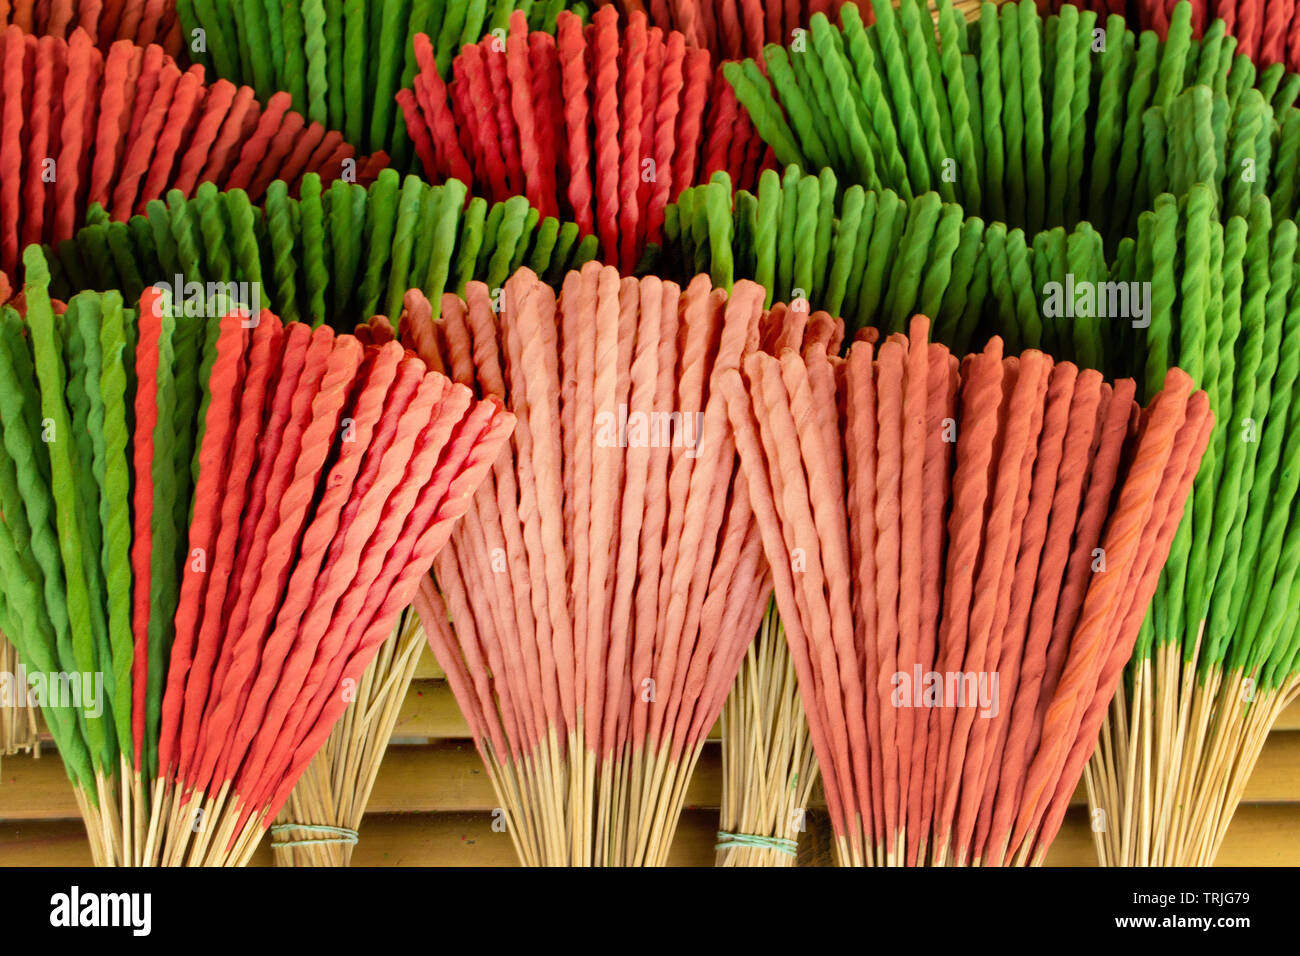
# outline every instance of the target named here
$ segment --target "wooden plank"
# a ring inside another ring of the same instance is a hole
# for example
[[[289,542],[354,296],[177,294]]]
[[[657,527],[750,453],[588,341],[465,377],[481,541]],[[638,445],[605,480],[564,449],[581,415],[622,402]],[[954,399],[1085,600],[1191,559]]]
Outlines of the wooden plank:
[[[1274,731],[1289,730],[1300,730],[1300,698],[1290,704],[1280,715],[1273,729]]]
[[[393,731],[393,738],[404,743],[414,742],[416,738],[451,739],[461,740],[469,737],[468,726],[445,679],[439,678],[416,678],[412,683],[405,698]],[[720,740],[720,725],[715,725],[708,736],[710,740]]]
[[[438,813],[371,815],[366,818],[353,861],[358,866],[511,866],[517,863],[508,835],[492,831],[489,813]],[[1240,808],[1227,835],[1218,865],[1300,866],[1300,804],[1281,805],[1246,805]],[[0,866],[88,866],[91,861],[80,821],[29,822],[0,824]],[[670,858],[672,865],[712,866],[717,819],[711,811],[695,810],[683,815]],[[1046,860],[1050,866],[1091,866],[1096,864],[1084,810],[1072,809]],[[254,857],[253,865],[270,865],[272,853],[265,842]]]
[[[427,645],[423,650],[415,674],[416,681],[445,681],[445,675],[437,663]],[[1290,704],[1279,717],[1274,730],[1300,730],[1300,698]],[[456,733],[430,734],[428,736],[466,736],[466,731],[462,730]],[[458,726],[464,727],[463,719]]]
[[[498,805],[490,781],[473,746],[467,741],[440,741],[426,746],[392,746],[382,764],[371,799],[371,813],[407,813],[489,811]],[[69,818],[77,816],[75,801],[60,761],[51,755],[38,759],[23,755],[5,759],[3,783],[0,787],[0,820]],[[1271,734],[1246,790],[1245,803],[1300,803],[1300,731],[1290,731]],[[721,790],[720,747],[713,742],[706,746],[687,793],[687,806],[718,807]],[[1071,801],[1080,806],[1086,801],[1081,787]],[[811,807],[824,807],[824,797],[815,792]]]
[[[1240,806],[1228,831],[1216,865],[1221,866],[1300,866],[1300,805],[1292,803],[1266,805],[1254,804]],[[1049,851],[1046,863],[1052,866],[1095,866],[1095,851],[1085,808],[1077,807],[1069,812],[1059,835]]]
[[[435,659],[427,643],[423,649],[414,675],[415,679],[445,679],[445,675]]]

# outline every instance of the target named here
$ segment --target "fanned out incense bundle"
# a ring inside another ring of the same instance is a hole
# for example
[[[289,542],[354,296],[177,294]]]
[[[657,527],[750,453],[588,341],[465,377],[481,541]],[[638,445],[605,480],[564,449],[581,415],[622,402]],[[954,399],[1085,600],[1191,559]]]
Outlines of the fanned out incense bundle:
[[[42,2],[34,0],[7,1],[0,5],[0,27],[15,25],[27,33],[68,39],[75,30],[82,29],[95,45],[106,53],[115,40],[127,40],[142,46],[158,44],[173,58],[181,57],[185,48],[176,14],[176,4],[163,0],[127,2],[123,0],[53,0]]]
[[[509,37],[489,36],[477,45],[466,45],[452,63],[450,84],[436,65],[432,45],[425,35],[415,37],[416,75],[396,96],[426,174],[434,182],[453,177],[470,184],[473,191],[497,201],[521,193],[542,215],[575,220],[583,234],[599,237],[602,259],[632,272],[646,244],[660,241],[665,206],[684,188],[724,169],[739,186],[754,183],[767,151],[706,50],[688,48],[683,34],[648,27],[644,13],[633,13],[621,29],[613,7],[599,10],[586,28],[574,13],[559,14],[556,35],[528,31],[522,12],[511,16]]]
[[[499,315],[484,285],[470,282],[465,301],[445,295],[440,320],[419,339],[417,317],[430,308],[413,293],[404,322],[419,353],[480,394],[498,398],[520,418],[515,433],[416,599],[416,608],[494,783],[517,854],[527,865],[662,865],[667,857],[693,769],[761,620],[770,594],[769,578],[715,382],[757,340],[762,292],[751,283],[739,283],[729,297],[700,276],[685,289],[653,278],[620,278],[617,270],[592,263],[566,277],[559,297],[526,268],[507,281]]]
[[[959,351],[996,333],[1017,348],[1039,347],[1095,365],[1119,351],[1107,340],[1079,334],[1080,322],[1044,312],[1042,292],[1049,281],[1104,281],[1109,271],[1100,235],[1085,222],[1068,232],[1060,227],[1036,234],[1030,243],[1022,230],[985,222],[929,191],[906,201],[891,190],[870,191],[857,184],[841,191],[836,176],[828,168],[813,176],[791,166],[782,173],[764,171],[756,194],[732,189],[721,172],[708,185],[686,189],[666,212],[664,245],[657,266],[672,275],[708,272],[716,285],[727,289],[736,278],[752,278],[768,290],[767,303],[788,298],[844,318],[850,333],[867,326],[901,332],[908,317],[919,312],[935,318],[935,339]]]
[[[158,281],[172,287],[179,275],[184,283],[257,283],[263,303],[289,322],[297,319],[346,331],[355,327],[359,315],[399,316],[405,290],[418,287],[437,303],[443,291],[462,292],[468,280],[479,279],[498,289],[514,269],[526,264],[556,284],[567,270],[590,260],[595,255],[596,239],[579,237],[577,225],[543,218],[520,196],[489,206],[481,197],[466,202],[466,187],[455,180],[436,187],[385,169],[368,189],[336,179],[326,189],[314,173],[301,178],[301,199],[292,199],[284,181],[273,181],[266,190],[265,213],[252,205],[244,192],[203,185],[189,201],[176,192],[145,205],[144,215],[125,223],[109,222],[92,210],[95,221],[51,252],[55,292],[66,296],[84,288],[119,289],[131,297]]]
[[[647,9],[652,23],[656,26],[681,32],[690,46],[709,49],[719,61],[759,55],[764,44],[771,42],[785,43],[791,41],[797,30],[806,28],[814,11],[833,16],[843,0],[776,0],[770,3],[759,0],[658,0],[644,5],[634,0],[612,0],[625,11]]]
[[[832,168],[843,183],[893,189],[906,198],[932,190],[970,213],[1024,228],[1029,235],[1057,224],[1070,229],[1086,218],[1106,240],[1108,253],[1135,228],[1136,218],[1162,191],[1181,195],[1195,181],[1213,185],[1228,214],[1245,214],[1251,197],[1269,194],[1277,214],[1296,212],[1295,163],[1287,159],[1300,143],[1300,112],[1292,106],[1300,89],[1300,77],[1275,68],[1259,74],[1219,27],[1192,41],[1187,5],[1177,6],[1167,42],[1150,33],[1135,38],[1117,16],[1105,23],[1105,50],[1093,52],[1095,13],[1064,5],[1059,16],[1040,17],[1032,1],[983,6],[980,21],[969,26],[949,11],[941,11],[936,35],[918,0],[904,0],[897,13],[881,0],[873,4],[877,23],[866,28],[852,3],[841,8],[842,30],[815,16],[807,54],[772,46],[764,50],[768,79],[753,60],[724,66],[738,97],[779,162],[809,169]]]
[[[1101,376],[1033,351],[1004,359],[999,340],[959,362],[945,347],[927,343],[928,319],[915,318],[910,335],[858,341],[839,360],[825,313],[776,335],[721,380],[807,713],[842,864],[1038,864],[1056,835],[1142,621],[1212,426],[1207,399],[1180,370],[1169,370],[1164,389],[1144,412],[1137,408],[1132,380],[1106,385]]]
[[[359,838],[359,829],[387,746],[426,641],[416,613],[407,608],[389,639],[384,641],[351,695],[352,701],[322,747],[300,777],[271,830],[277,865],[308,866],[350,866],[352,850]]]
[[[40,250],[26,251],[25,319],[6,307],[0,332],[0,569],[16,645],[29,672],[103,675],[102,712],[53,701],[43,711],[77,792],[97,864],[242,864],[347,706],[349,693],[390,631],[509,434],[514,416],[438,375],[394,344],[368,349],[352,336],[241,311],[214,318],[172,314],[165,295],[147,290],[133,314],[115,293],[78,295],[59,316],[51,308]]]
[[[817,776],[817,765],[801,703],[793,660],[773,601],[765,615],[758,636],[749,648],[734,687],[722,710],[722,803],[717,848],[717,866],[796,866],[799,833],[804,830],[808,804]]]
[[[531,28],[554,33],[557,12],[572,5],[564,0],[481,0],[477,2],[428,3],[415,0],[299,0],[269,4],[259,0],[230,0],[217,4],[180,0],[176,8],[187,35],[203,29],[207,48],[192,57],[208,66],[214,76],[251,86],[263,103],[282,90],[292,97],[292,108],[313,121],[343,132],[347,141],[366,151],[386,150],[397,168],[407,170],[413,158],[401,113],[394,108],[394,93],[411,82],[416,70],[412,40],[418,33],[430,36],[438,68],[446,70],[459,47],[479,41],[487,33],[505,30],[512,11],[523,8]]]
[[[183,72],[159,46],[140,47],[120,40],[103,55],[80,29],[66,41],[48,36],[37,38],[12,25],[0,35],[0,147],[6,159],[0,174],[0,302],[16,291],[20,247],[70,238],[91,204],[98,203],[117,221],[142,211],[146,202],[174,189],[188,196],[200,182],[213,182],[223,189],[242,189],[259,202],[275,177],[294,183],[306,172],[319,172],[326,180],[353,174],[359,183],[369,183],[387,161],[382,152],[361,160],[339,135],[288,110],[289,96],[274,97],[264,109],[258,106],[251,90],[222,81],[206,86],[199,66]]]
[[[1300,404],[1294,400],[1300,372],[1300,272],[1295,221],[1273,218],[1266,200],[1256,199],[1248,215],[1217,222],[1208,190],[1202,187],[1181,204],[1164,200],[1141,218],[1131,269],[1143,261],[1154,263],[1153,299],[1161,303],[1147,337],[1145,355],[1148,390],[1172,362],[1203,382],[1219,420],[1125,682],[1113,705],[1087,778],[1098,856],[1106,865],[1210,865],[1214,860],[1269,731],[1282,709],[1300,693],[1300,528],[1294,515],[1300,468],[1295,451],[1300,433]]]
[[[1300,25],[1293,0],[1192,0],[1190,6],[1192,26],[1198,36],[1207,29],[1213,29],[1212,19],[1223,22],[1226,33],[1237,39],[1239,52],[1262,66],[1282,64],[1291,72],[1300,71]],[[1171,29],[1171,11],[1167,2],[1159,0],[1137,0],[1133,5],[1133,23],[1141,30],[1153,30],[1163,38]],[[1089,0],[1079,5],[1101,11],[1124,14],[1127,5],[1117,0]]]

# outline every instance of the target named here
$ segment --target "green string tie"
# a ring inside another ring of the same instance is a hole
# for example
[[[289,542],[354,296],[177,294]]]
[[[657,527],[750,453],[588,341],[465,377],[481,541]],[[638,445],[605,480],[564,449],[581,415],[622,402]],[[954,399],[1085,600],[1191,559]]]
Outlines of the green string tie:
[[[273,842],[273,848],[278,849],[306,846],[339,844],[356,845],[359,839],[358,831],[347,828],[323,825],[295,824],[279,824],[271,827],[270,831],[273,837],[280,833],[293,830],[303,830],[332,835],[327,838]]]
[[[753,834],[732,833],[725,831],[718,831],[717,836],[719,841],[715,846],[715,850],[735,849],[741,847],[748,847],[775,850],[794,856],[797,852],[797,841],[773,836],[764,836]]]

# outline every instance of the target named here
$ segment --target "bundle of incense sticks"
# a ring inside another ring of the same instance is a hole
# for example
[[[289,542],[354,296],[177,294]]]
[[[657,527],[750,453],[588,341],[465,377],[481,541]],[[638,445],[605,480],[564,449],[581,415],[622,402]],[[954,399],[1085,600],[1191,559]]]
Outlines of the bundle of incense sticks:
[[[0,332],[0,564],[13,639],[29,672],[104,675],[98,709],[81,700],[51,700],[44,712],[83,809],[97,864],[241,864],[248,859],[301,773],[344,711],[355,683],[411,598],[512,428],[514,417],[493,400],[480,401],[393,344],[369,349],[353,337],[240,310],[217,317],[173,315],[165,295],[150,289],[132,314],[115,293],[77,295],[57,318],[47,294],[43,256],[27,250],[26,320],[6,307]]]
[[[980,20],[968,26],[955,13],[940,11],[937,35],[918,0],[904,0],[897,12],[881,0],[873,4],[877,23],[864,27],[856,5],[843,5],[840,30],[818,15],[812,21],[809,55],[771,45],[765,51],[766,76],[753,59],[723,67],[754,124],[782,164],[834,169],[841,182],[894,190],[906,198],[931,190],[977,214],[1034,232],[1056,225],[1072,228],[1085,218],[1105,237],[1110,255],[1122,237],[1133,235],[1137,215],[1162,191],[1181,193],[1194,182],[1212,183],[1232,214],[1246,214],[1239,200],[1266,193],[1277,211],[1295,215],[1297,197],[1290,163],[1273,164],[1274,144],[1300,145],[1300,113],[1292,106],[1300,89],[1300,78],[1279,68],[1258,73],[1219,26],[1193,41],[1187,5],[1176,6],[1167,41],[1131,34],[1119,16],[1105,23],[1104,50],[1094,51],[1096,14],[1065,5],[1058,16],[1041,17],[1031,0],[982,8]]]
[[[507,282],[498,313],[486,286],[470,282],[465,301],[444,295],[441,321],[429,325],[429,305],[413,292],[402,320],[403,338],[430,362],[485,397],[497,397],[520,418],[515,433],[415,600],[416,608],[491,776],[520,860],[529,865],[662,865],[667,857],[693,768],[764,613],[771,586],[715,381],[758,337],[762,292],[751,283],[739,283],[729,297],[700,276],[685,289],[654,278],[621,278],[615,269],[592,263],[566,277],[560,295],[525,268]]]
[[[0,630],[0,719],[0,757],[22,753],[33,753],[40,756],[37,708],[29,704],[28,685],[16,650]],[[0,629],[9,629],[7,606],[0,597]]]
[[[98,209],[91,209],[94,222],[49,252],[55,292],[66,297],[82,289],[118,290],[135,297],[146,287],[161,282],[182,297],[186,283],[232,285],[231,292],[251,297],[255,289],[263,304],[288,321],[299,319],[345,331],[355,328],[358,315],[400,315],[403,293],[418,287],[437,304],[443,291],[462,292],[468,280],[479,279],[498,289],[513,270],[525,263],[557,285],[566,271],[594,258],[597,240],[579,237],[577,225],[541,218],[522,196],[489,206],[481,197],[466,202],[466,189],[458,180],[432,187],[415,178],[384,169],[368,189],[336,179],[325,189],[316,173],[302,176],[299,199],[290,198],[294,189],[278,179],[266,189],[265,212],[253,206],[244,192],[201,185],[189,201],[174,193],[145,205],[145,215],[123,223],[108,221]]]
[[[359,829],[382,761],[426,639],[416,614],[408,607],[350,695],[352,701],[322,747],[300,777],[271,830],[277,866],[348,866],[359,837]]]
[[[647,5],[650,19],[654,25],[681,31],[691,45],[708,49],[721,60],[760,56],[765,43],[789,43],[799,37],[798,31],[806,29],[815,13],[835,17],[844,0],[783,0],[765,4],[757,0],[715,0],[711,2],[696,0],[660,0]],[[936,17],[941,9],[953,8],[969,19],[978,15],[979,0],[928,0],[930,10]],[[625,10],[641,9],[643,5],[633,0],[603,0],[616,3]]]
[[[721,172],[709,184],[685,190],[667,210],[664,247],[657,267],[671,276],[708,272],[715,284],[728,289],[736,278],[752,278],[765,287],[770,302],[788,298],[844,318],[850,333],[866,326],[901,332],[907,318],[919,312],[934,317],[936,339],[960,352],[996,333],[1017,348],[1042,347],[1094,367],[1132,354],[1132,344],[1116,329],[1107,337],[1091,334],[1096,316],[1081,317],[1063,307],[1047,308],[1051,282],[1073,302],[1073,290],[1106,281],[1108,264],[1100,235],[1087,223],[1040,232],[1029,241],[1022,230],[966,215],[962,207],[930,191],[906,200],[890,190],[870,191],[857,184],[843,190],[829,168],[814,176],[791,166],[781,174],[765,170],[756,193],[733,191]]]
[[[429,36],[438,68],[446,71],[459,47],[476,42],[489,33],[506,30],[511,12],[522,8],[532,29],[554,33],[557,13],[570,4],[564,0],[487,0],[475,3],[420,3],[403,0],[306,0],[269,4],[256,0],[215,3],[178,2],[176,6],[187,36],[200,28],[206,35],[206,50],[192,55],[216,76],[253,87],[262,103],[281,90],[290,93],[294,109],[313,121],[343,132],[348,142],[367,151],[386,150],[397,168],[407,170],[414,158],[401,113],[394,108],[394,93],[411,82],[416,70],[412,40],[418,33]]]
[[[166,0],[53,0],[44,3],[33,0],[7,0],[0,4],[0,26],[15,25],[27,33],[52,36],[67,39],[77,29],[83,30],[95,45],[106,52],[114,41],[122,39],[141,45],[158,44],[172,57],[181,57],[187,48],[177,17],[177,5]]]
[[[801,703],[794,665],[774,602],[765,615],[758,636],[748,650],[734,686],[722,710],[722,794],[716,864],[720,866],[796,866],[799,834],[806,829],[807,807],[817,776],[817,765]]]
[[[8,273],[10,289],[16,291],[19,249],[35,242],[55,242],[72,236],[90,203],[98,203],[116,220],[124,220],[173,187],[188,196],[201,181],[244,190],[258,202],[276,176],[293,183],[303,172],[314,171],[329,179],[344,177],[368,184],[387,161],[382,152],[360,160],[340,135],[289,111],[289,96],[274,97],[263,110],[250,90],[222,81],[205,86],[200,66],[183,72],[159,46],[138,47],[126,40],[114,43],[104,55],[79,28],[68,40],[32,36],[12,25],[0,35],[0,146],[7,160],[0,172],[0,272]]]
[[[658,27],[680,31],[688,44],[709,50],[720,60],[760,55],[764,44],[790,42],[797,30],[806,29],[815,11],[834,16],[843,0],[779,0],[770,4],[757,0],[715,0],[709,3],[698,0],[657,0],[646,5],[652,22]],[[613,0],[625,10],[643,9],[643,5],[632,0]]]
[[[1300,587],[1300,529],[1294,516],[1297,485],[1296,435],[1300,429],[1300,405],[1294,400],[1300,371],[1300,278],[1295,221],[1273,218],[1267,201],[1256,200],[1248,217],[1216,221],[1211,197],[1203,187],[1182,204],[1162,202],[1140,220],[1136,260],[1157,262],[1151,298],[1162,303],[1148,335],[1145,357],[1148,388],[1173,361],[1204,383],[1218,421],[1188,512],[1174,545],[1124,684],[1114,703],[1087,778],[1098,856],[1107,865],[1209,865],[1214,861],[1269,732],[1282,709],[1300,693]]]
[[[521,193],[544,215],[574,220],[583,233],[599,237],[603,259],[631,273],[647,244],[660,242],[664,208],[683,188],[724,169],[739,186],[753,183],[767,152],[706,50],[689,48],[682,33],[649,28],[644,13],[631,14],[621,29],[613,7],[604,7],[585,29],[577,15],[565,12],[557,17],[557,35],[529,32],[521,12],[511,16],[509,36],[491,35],[476,45],[466,45],[452,63],[449,84],[437,67],[430,39],[418,34],[413,45],[419,70],[397,98],[427,176],[438,181],[452,176],[470,184],[473,191],[497,200]]]
[[[1300,69],[1300,29],[1293,0],[1191,0],[1189,5],[1192,25],[1197,35],[1214,28],[1213,19],[1222,22],[1227,34],[1236,39],[1240,52],[1262,66],[1281,65],[1293,72]],[[1137,29],[1155,31],[1162,39],[1170,31],[1173,14],[1168,3],[1160,0],[1138,0],[1133,6],[1132,21]],[[1099,11],[1124,15],[1127,11],[1127,4],[1118,0],[1088,0],[1083,5]],[[1062,0],[1055,0],[1054,6],[1059,6]]]
[[[836,359],[829,316],[814,313],[803,327],[788,326],[721,380],[805,705],[842,864],[876,865],[1041,863],[1068,806],[1143,618],[1213,424],[1206,397],[1176,368],[1146,411],[1137,409],[1132,380],[1106,385],[1101,376],[1033,351],[1004,359],[999,340],[960,361],[942,346],[927,344],[928,319],[915,318],[909,336],[865,337]]]

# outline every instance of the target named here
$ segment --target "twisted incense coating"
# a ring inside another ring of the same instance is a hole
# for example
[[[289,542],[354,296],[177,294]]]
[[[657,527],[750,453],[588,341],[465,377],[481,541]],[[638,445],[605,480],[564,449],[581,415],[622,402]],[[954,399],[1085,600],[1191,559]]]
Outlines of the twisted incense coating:
[[[276,181],[268,192],[266,222],[272,257],[271,274],[276,287],[275,300],[285,321],[298,321],[298,314],[293,293],[298,265],[294,250],[294,226],[287,203],[287,190],[282,181]]]
[[[976,143],[971,124],[971,106],[963,71],[961,47],[966,45],[959,41],[958,23],[964,23],[964,19],[954,14],[950,2],[942,0],[938,21],[940,56],[954,137],[953,144],[958,166],[958,192],[963,202],[973,209],[980,209],[982,197],[980,165],[976,157]]]
[[[1005,171],[1005,143],[1001,121],[1003,102],[1000,73],[1000,24],[995,7],[984,3],[981,7],[980,28],[979,72],[982,80],[981,97],[985,166],[984,182],[989,191],[989,215],[994,219],[1001,219],[1007,214],[1003,186]]]
[[[838,118],[848,137],[849,154],[856,167],[857,180],[872,189],[880,189],[881,185],[875,166],[874,151],[870,148],[859,115],[859,105],[848,96],[841,95],[830,98],[837,108]],[[812,24],[814,44],[822,58],[821,63],[825,71],[829,87],[834,90],[850,90],[850,82],[843,59],[839,56],[831,37],[832,29],[825,17],[814,17]]]
[[[233,258],[237,269],[247,282],[260,284],[262,280],[260,253],[255,240],[253,230],[254,214],[246,194],[238,190],[227,194],[227,213],[234,238]]]
[[[1073,121],[1070,133],[1070,148],[1067,183],[1076,184],[1082,182],[1088,126],[1088,108],[1092,93],[1093,36],[1097,17],[1092,11],[1085,11],[1081,16],[1076,45],[1073,52],[1074,66],[1074,91],[1071,107]],[[1068,199],[1063,223],[1069,228],[1079,222],[1081,215],[1082,189],[1072,187],[1068,192]]]
[[[170,234],[169,238],[174,244],[175,259],[178,268],[185,276],[196,276],[202,273],[201,259],[194,226],[188,205],[182,199],[179,194],[174,192],[168,196],[170,209],[161,210],[160,222],[164,216],[168,225]],[[158,207],[162,207],[162,203],[158,203]]]
[[[307,283],[308,295],[306,320],[315,325],[322,323],[327,315],[325,292],[329,282],[329,272],[325,262],[326,242],[324,212],[321,200],[321,185],[318,176],[304,177],[301,189],[300,220],[303,249],[303,269]]]
[[[1174,257],[1176,253],[1176,210],[1171,203],[1161,203],[1156,207],[1152,250],[1153,274],[1151,292],[1151,304],[1152,322],[1147,331],[1147,352],[1145,371],[1147,387],[1152,390],[1164,377],[1170,363],[1169,353],[1171,330],[1168,317],[1176,295],[1174,275]]]
[[[785,116],[777,103],[771,96],[763,74],[753,62],[747,60],[740,64],[729,62],[722,64],[722,74],[732,86],[738,100],[746,109],[754,126],[764,141],[768,143],[781,163],[804,165],[804,155],[793,132],[787,124]]]
[[[326,15],[323,0],[303,0],[301,8],[302,22],[305,39],[303,50],[306,61],[306,92],[305,113],[309,120],[323,125],[328,122],[329,114],[326,99],[328,92],[326,56]]]
[[[1020,90],[1023,96],[1023,114],[1024,183],[1026,187],[1024,220],[1026,231],[1033,233],[1041,227],[1046,201],[1042,162],[1044,130],[1043,118],[1042,67],[1042,47],[1036,10],[1032,4],[1018,4],[1018,53],[1020,64]],[[1073,33],[1067,21],[1073,19],[1063,10],[1058,26],[1058,52],[1063,54],[1058,65],[1058,80],[1062,69],[1073,79],[1074,62]],[[1053,92],[1053,99],[1060,95],[1064,112],[1068,115],[1071,103],[1070,90],[1057,87]],[[1068,127],[1060,146],[1069,148]]]
[[[651,192],[652,198],[646,230],[647,242],[662,242],[664,211],[671,198],[672,181],[658,175],[658,170],[671,170],[676,146],[676,124],[680,109],[680,99],[684,86],[683,67],[685,55],[685,41],[681,34],[673,32],[668,35],[660,79],[659,101],[654,109],[656,178]]]
[[[1076,81],[1074,56],[1079,20],[1077,8],[1068,5],[1062,8],[1057,24],[1055,49],[1051,53],[1055,66],[1049,134],[1051,146],[1050,157],[1050,191],[1044,196],[1045,184],[1036,163],[1030,163],[1028,169],[1031,185],[1031,203],[1047,203],[1046,220],[1053,223],[1064,222],[1066,194],[1069,190],[1068,170],[1074,93]],[[1038,76],[1034,74],[1032,86],[1028,78],[1038,70],[1036,34],[1024,39],[1032,45],[1033,57],[1026,57],[1025,97],[1033,103],[1034,119],[1027,118],[1027,128],[1039,137],[1037,154],[1027,142],[1026,151],[1028,156],[1040,155],[1042,150],[1041,131],[1042,99]],[[1031,233],[1041,227],[1043,221],[1041,206],[1036,219],[1033,210],[1026,219],[1026,230]]]
[[[106,299],[99,331],[101,367],[99,388],[103,409],[102,434],[105,494],[100,503],[100,519],[103,529],[103,561],[106,589],[109,596],[108,623],[113,660],[113,680],[116,693],[114,712],[119,722],[120,740],[130,740],[131,634],[130,606],[131,566],[129,557],[131,528],[129,509],[125,505],[129,496],[130,478],[127,455],[128,430],[126,416],[127,376],[125,366],[125,328],[120,297],[110,294]]]
[[[619,231],[622,240],[618,253],[618,261],[627,269],[634,269],[638,255],[638,228],[645,234],[636,200],[641,180],[641,161],[644,149],[642,142],[642,99],[646,82],[646,63],[647,27],[644,15],[634,14],[629,19],[623,51],[624,68],[619,99],[622,107],[622,115],[619,123],[621,163],[618,194],[621,211]]]
[[[58,165],[65,173],[77,167],[82,155],[83,125],[87,112],[86,90],[96,66],[88,51],[89,39],[85,34],[76,33],[69,46],[66,84],[62,90],[63,114]],[[68,188],[75,185],[77,179],[66,175],[58,181],[53,225],[56,235],[69,235],[75,226],[76,208],[76,188]]]
[[[533,91],[530,83],[527,50],[527,30],[521,13],[512,17],[511,34],[506,43],[506,66],[510,81],[510,106],[519,129],[520,160],[524,176],[525,193],[530,203],[545,215],[557,215],[553,193],[545,189],[542,171],[542,163],[533,108]]]
[[[579,228],[587,235],[595,232],[595,221],[592,206],[592,191],[588,145],[588,79],[586,63],[586,49],[581,24],[576,18],[560,17],[557,22],[557,43],[560,59],[561,80],[568,148],[569,203]]]
[[[1021,23],[1018,4],[1004,4],[999,10],[1000,21],[1003,134],[1005,138],[1005,184],[1008,219],[1013,223],[1024,222],[1027,197],[1024,144],[1025,134],[1025,109],[1023,90],[1023,72],[1021,34],[1026,28]]]
[[[956,197],[953,183],[943,174],[946,160],[951,158],[950,143],[945,142],[945,127],[950,131],[950,121],[941,111],[941,101],[946,111],[946,103],[941,82],[937,89],[931,73],[932,68],[913,70],[911,76],[922,130],[928,143],[929,166],[937,180],[933,186],[945,200],[951,201]],[[923,31],[933,31],[933,24],[927,15],[923,27],[920,13],[915,5],[905,3],[901,9],[903,40],[909,61],[919,64],[927,61],[928,55],[927,46]],[[930,188],[928,179],[925,188]]]
[[[1090,167],[1090,193],[1087,207],[1101,229],[1106,229],[1112,214],[1102,201],[1108,187],[1115,179],[1115,165],[1123,105],[1121,87],[1124,77],[1124,28],[1121,18],[1113,14],[1108,20],[1105,36],[1106,49],[1101,53],[1101,70],[1095,128],[1096,132]]]

